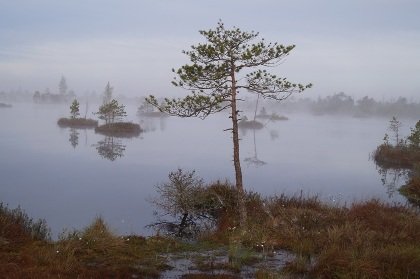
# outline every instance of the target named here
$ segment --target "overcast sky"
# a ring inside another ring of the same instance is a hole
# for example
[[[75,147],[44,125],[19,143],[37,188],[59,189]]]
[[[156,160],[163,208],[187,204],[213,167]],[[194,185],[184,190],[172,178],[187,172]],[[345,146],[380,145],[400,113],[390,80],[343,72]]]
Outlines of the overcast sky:
[[[213,28],[221,18],[227,27],[237,26],[246,31],[258,31],[266,40],[287,44],[296,44],[296,48],[282,65],[272,70],[294,82],[313,83],[315,87],[304,94],[315,97],[341,92],[357,97],[368,95],[388,99],[403,96],[420,100],[420,0],[295,0],[291,1],[271,0],[207,0],[113,0],[0,0],[0,90],[12,90],[17,89],[33,91],[47,88],[57,93],[60,77],[64,75],[70,88],[80,95],[95,90],[100,94],[108,81],[114,86],[116,95],[140,96],[150,94],[169,96],[177,92],[170,83],[173,77],[171,70],[188,62],[181,51],[203,40],[197,31]]]

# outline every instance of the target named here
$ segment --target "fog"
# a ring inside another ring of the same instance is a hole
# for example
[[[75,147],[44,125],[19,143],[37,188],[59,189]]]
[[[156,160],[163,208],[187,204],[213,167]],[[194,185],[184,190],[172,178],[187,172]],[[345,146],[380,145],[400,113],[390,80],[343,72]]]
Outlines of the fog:
[[[156,195],[156,185],[166,181],[168,173],[179,167],[188,170],[194,170],[207,182],[222,180],[234,181],[231,135],[225,129],[230,127],[230,120],[227,114],[214,115],[205,120],[170,117],[146,117],[137,115],[138,105],[127,105],[127,116],[125,120],[140,124],[144,130],[138,138],[117,138],[97,134],[91,129],[60,128],[57,124],[57,118],[69,116],[69,104],[13,103],[11,107],[0,109],[0,152],[2,156],[0,167],[1,186],[0,191],[2,201],[11,207],[22,206],[33,218],[45,218],[55,237],[64,229],[81,228],[89,224],[95,216],[102,216],[117,233],[128,234],[132,233],[151,234],[145,227],[153,221],[153,207],[148,201]],[[397,174],[383,173],[368,156],[380,144],[387,129],[389,119],[385,117],[369,117],[357,118],[346,115],[316,115],[300,112],[286,112],[289,120],[273,121],[262,119],[264,127],[258,130],[240,129],[241,156],[245,189],[267,195],[286,193],[292,195],[319,195],[320,199],[330,203],[348,204],[355,200],[378,198],[386,202],[407,202],[396,190],[405,180]],[[406,135],[416,121],[409,118],[403,120],[404,125],[401,133]],[[91,102],[87,116],[94,118],[99,105]],[[262,102],[257,111],[265,107],[267,113],[283,113]],[[250,104],[248,109],[244,106],[243,116],[253,117],[255,108]],[[85,110],[82,102],[81,111]]]
[[[352,1],[347,3],[334,1],[280,1],[264,0],[258,4],[250,1],[209,1],[201,4],[190,0],[174,1],[73,1],[66,3],[45,0],[24,2],[4,1],[0,5],[0,91],[44,91],[47,87],[53,93],[57,93],[57,86],[61,76],[65,75],[69,88],[81,96],[88,92],[101,92],[108,81],[115,86],[116,94],[131,97],[153,94],[162,96],[182,94],[169,84],[172,79],[171,68],[177,68],[187,62],[181,51],[203,40],[197,30],[214,28],[218,20],[222,19],[228,27],[237,26],[245,30],[257,30],[266,40],[298,46],[281,66],[273,70],[276,75],[288,77],[292,81],[315,84],[314,88],[306,93],[313,98],[343,92],[357,99],[367,95],[381,100],[400,96],[418,100],[420,85],[418,74],[420,70],[420,22],[418,18],[419,3],[415,1]]]
[[[391,203],[407,203],[397,190],[405,181],[405,175],[397,170],[388,171],[378,168],[369,156],[382,141],[391,117],[396,116],[403,122],[401,136],[406,136],[419,118],[420,106],[420,24],[417,1],[315,1],[212,1],[202,2],[189,0],[171,1],[63,1],[43,0],[39,1],[1,1],[0,6],[0,201],[12,207],[21,206],[32,218],[45,218],[55,237],[64,229],[81,228],[87,225],[97,216],[101,216],[120,234],[151,234],[145,227],[152,222],[154,209],[149,201],[156,193],[156,185],[165,181],[169,172],[178,168],[193,170],[208,183],[217,180],[234,181],[232,157],[231,121],[227,112],[210,116],[205,120],[145,115],[139,112],[146,96],[153,93],[157,98],[186,96],[186,92],[171,85],[173,70],[189,62],[181,51],[203,41],[198,31],[214,28],[220,18],[228,28],[236,26],[245,31],[257,31],[267,41],[297,46],[278,67],[270,68],[270,72],[294,82],[305,84],[313,83],[314,87],[279,103],[257,98],[247,92],[239,92],[241,124],[240,135],[240,152],[245,189],[263,194],[316,195],[325,202],[344,205],[356,200],[375,198]],[[124,121],[140,125],[142,131],[138,137],[116,137],[98,133],[93,129],[57,126],[57,119],[70,116],[70,103],[76,99],[80,104],[80,117],[98,119],[98,110],[103,101],[103,94],[108,81],[113,88],[113,97],[125,106],[127,114]],[[259,129],[247,129],[245,119],[259,121]]]

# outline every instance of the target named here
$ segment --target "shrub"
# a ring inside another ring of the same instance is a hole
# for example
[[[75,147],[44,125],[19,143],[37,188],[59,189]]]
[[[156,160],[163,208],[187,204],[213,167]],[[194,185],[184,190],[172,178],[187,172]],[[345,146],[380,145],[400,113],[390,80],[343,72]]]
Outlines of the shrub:
[[[41,219],[35,221],[31,218],[19,207],[15,209],[10,209],[2,203],[0,203],[0,237],[13,241],[40,240],[46,240],[50,239],[50,231],[46,224],[45,220]]]

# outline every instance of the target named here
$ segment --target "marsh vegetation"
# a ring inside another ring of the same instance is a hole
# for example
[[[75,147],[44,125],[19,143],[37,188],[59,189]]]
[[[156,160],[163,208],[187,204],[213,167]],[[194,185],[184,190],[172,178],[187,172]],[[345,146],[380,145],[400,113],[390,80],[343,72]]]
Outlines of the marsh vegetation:
[[[384,143],[378,146],[373,155],[376,164],[385,172],[390,169],[397,170],[401,173],[405,170],[406,176],[406,184],[399,189],[400,193],[407,197],[410,202],[419,206],[420,206],[420,119],[416,124],[414,128],[411,128],[411,134],[405,138],[401,136],[400,129],[403,124],[395,117],[393,117],[389,124],[388,128],[391,133],[391,140],[389,135],[385,134],[384,139]]]
[[[5,277],[51,277],[72,278],[76,273],[81,278],[98,277],[121,277],[157,278],[161,275],[170,278],[176,274],[194,278],[205,278],[212,276],[267,278],[331,278],[347,276],[354,278],[415,278],[420,272],[420,250],[419,243],[420,217],[418,211],[406,206],[385,204],[377,200],[357,202],[345,207],[321,202],[317,197],[276,195],[264,197],[255,192],[247,192],[245,202],[248,214],[245,234],[238,229],[237,191],[234,186],[226,182],[205,183],[193,173],[177,170],[169,175],[170,180],[157,188],[162,199],[157,199],[157,206],[172,217],[177,227],[174,231],[172,226],[159,226],[159,234],[148,237],[133,235],[117,236],[102,218],[97,218],[83,230],[64,231],[57,240],[51,241],[48,236],[48,229],[44,221],[34,221],[19,209],[11,210],[4,206],[0,207],[0,252],[3,259],[0,265],[0,270]],[[188,264],[181,269],[176,266],[178,259],[185,259]],[[194,242],[184,240],[194,238]]]

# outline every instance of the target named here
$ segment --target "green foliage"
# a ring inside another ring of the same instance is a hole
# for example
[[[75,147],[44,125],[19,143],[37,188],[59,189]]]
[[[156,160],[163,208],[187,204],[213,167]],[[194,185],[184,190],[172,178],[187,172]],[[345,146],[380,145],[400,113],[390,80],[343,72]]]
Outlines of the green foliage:
[[[152,95],[145,99],[160,110],[169,114],[184,117],[197,117],[204,118],[211,114],[216,113],[232,106],[236,99],[233,95],[237,94],[240,89],[259,94],[265,98],[269,98],[277,100],[283,100],[293,93],[302,91],[312,86],[311,84],[303,85],[290,82],[284,78],[268,73],[263,67],[278,65],[290,52],[296,46],[292,45],[287,46],[276,43],[266,43],[264,39],[254,42],[260,34],[253,32],[244,32],[238,28],[226,29],[220,20],[215,30],[199,31],[207,41],[191,47],[191,51],[183,51],[189,58],[192,63],[185,65],[173,72],[177,74],[172,84],[191,91],[191,94],[181,99],[165,99],[160,105]]]
[[[45,220],[41,219],[35,221],[31,218],[19,207],[15,209],[10,209],[2,203],[0,201],[0,239],[3,238],[16,241],[21,240],[26,240],[30,239],[35,240],[48,240],[50,237],[50,231],[46,224]]]
[[[79,107],[79,102],[75,99],[74,99],[70,107],[70,112],[72,120],[73,119],[78,118],[76,117],[80,116]]]
[[[388,129],[394,133],[395,143],[397,145],[401,144],[400,140],[400,136],[399,131],[402,126],[402,123],[394,116],[393,116],[389,123],[389,125]]]
[[[420,120],[416,123],[415,128],[411,128],[411,135],[407,137],[407,139],[409,143],[410,147],[415,148],[420,148]]]
[[[104,120],[106,124],[114,123],[115,121],[119,121],[124,117],[127,115],[125,111],[125,106],[123,105],[119,105],[117,101],[113,98],[111,101],[100,106],[99,111],[95,113],[98,117],[99,119]]]
[[[182,52],[188,56],[191,63],[183,66],[177,70],[173,69],[176,76],[172,82],[173,85],[189,90],[191,94],[183,98],[166,98],[160,104],[154,96],[149,96],[146,101],[156,107],[162,112],[172,115],[183,117],[198,117],[203,119],[212,114],[220,112],[226,109],[231,109],[230,116],[232,122],[233,158],[235,173],[236,187],[239,191],[238,200],[240,226],[244,226],[246,222],[246,210],[244,204],[244,194],[239,154],[239,146],[238,123],[239,112],[237,105],[239,90],[251,92],[263,97],[280,101],[295,93],[301,92],[306,89],[312,87],[312,84],[303,85],[290,82],[284,78],[267,72],[265,68],[278,65],[293,49],[294,45],[285,46],[277,43],[267,43],[262,39],[257,41],[259,34],[252,31],[248,32],[243,31],[238,28],[226,29],[223,23],[219,21],[215,30],[198,31],[205,38],[206,42],[191,46],[191,50]]]

